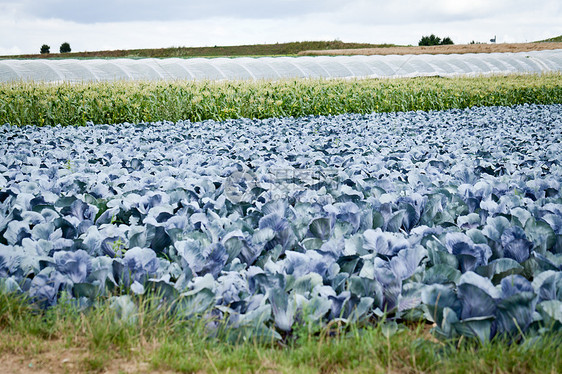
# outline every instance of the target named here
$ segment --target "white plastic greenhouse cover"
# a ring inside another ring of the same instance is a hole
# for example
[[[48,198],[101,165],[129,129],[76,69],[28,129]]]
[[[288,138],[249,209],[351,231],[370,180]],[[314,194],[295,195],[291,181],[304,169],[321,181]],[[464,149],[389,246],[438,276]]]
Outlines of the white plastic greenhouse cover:
[[[555,71],[562,71],[562,50],[511,53],[431,55],[348,56],[233,58],[200,58],[182,59],[178,58],[158,59],[104,59],[82,60],[71,59],[61,60],[0,60],[0,82],[19,81],[72,82],[126,80],[175,80],[179,79],[196,80],[280,79],[287,78],[372,78],[426,76],[447,76],[514,73],[537,73]]]

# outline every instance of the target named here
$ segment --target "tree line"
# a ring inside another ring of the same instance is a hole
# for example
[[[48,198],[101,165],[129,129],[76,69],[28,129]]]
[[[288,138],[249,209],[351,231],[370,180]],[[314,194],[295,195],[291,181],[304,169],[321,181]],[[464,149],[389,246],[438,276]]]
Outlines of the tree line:
[[[422,36],[422,37],[418,44],[420,46],[424,46],[445,45],[452,45],[454,44],[451,38],[450,37],[446,37],[442,39],[439,37],[433,34],[429,35],[431,36]]]
[[[62,43],[59,49],[60,53],[66,53],[71,52],[71,48],[69,43],[65,42],[63,43]],[[50,52],[50,46],[46,44],[44,44],[41,46],[40,53],[43,54],[49,54]]]

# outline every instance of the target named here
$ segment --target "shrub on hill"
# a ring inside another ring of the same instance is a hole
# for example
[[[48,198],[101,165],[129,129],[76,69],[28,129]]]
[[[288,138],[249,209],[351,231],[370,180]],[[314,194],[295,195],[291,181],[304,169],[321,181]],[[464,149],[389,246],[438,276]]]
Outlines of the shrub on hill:
[[[71,48],[69,44],[70,43],[65,42],[61,44],[60,49],[60,53],[66,53],[71,52]]]
[[[424,46],[445,45],[450,45],[454,44],[451,38],[449,37],[445,37],[442,41],[441,38],[433,34],[429,35],[431,36],[422,36],[422,37],[418,44],[420,46]]]

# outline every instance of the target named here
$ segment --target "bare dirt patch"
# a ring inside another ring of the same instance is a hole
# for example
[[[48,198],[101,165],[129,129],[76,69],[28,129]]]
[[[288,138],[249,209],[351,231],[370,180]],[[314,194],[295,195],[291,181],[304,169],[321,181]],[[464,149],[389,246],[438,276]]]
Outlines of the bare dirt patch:
[[[93,354],[85,347],[66,347],[62,340],[51,341],[39,343],[39,349],[32,350],[12,349],[0,349],[0,373],[23,374],[34,374],[93,373],[116,374],[126,373],[145,374],[151,373],[164,374],[170,374],[174,372],[168,371],[154,370],[149,363],[143,360],[144,354],[128,357],[121,357],[108,350],[107,355]]]
[[[455,54],[478,53],[490,53],[523,52],[547,50],[562,49],[562,42],[553,42],[551,43],[515,43],[509,44],[505,43],[495,44],[477,44],[455,45],[425,46],[399,47],[371,48],[327,50],[311,50],[300,52],[297,54],[302,56],[339,55],[402,55],[435,54]]]

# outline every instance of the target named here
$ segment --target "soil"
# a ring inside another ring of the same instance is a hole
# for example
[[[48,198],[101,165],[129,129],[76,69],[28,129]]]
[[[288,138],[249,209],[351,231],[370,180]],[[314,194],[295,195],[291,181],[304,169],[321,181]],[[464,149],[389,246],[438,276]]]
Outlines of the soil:
[[[478,53],[490,53],[521,52],[562,49],[562,42],[547,42],[543,43],[515,43],[509,44],[505,43],[493,44],[478,44],[456,45],[422,46],[400,47],[371,48],[328,50],[312,50],[299,52],[299,55],[315,56],[326,55],[401,55],[434,54],[455,54]]]
[[[174,374],[170,371],[154,370],[149,363],[139,359],[133,355],[129,358],[115,358],[110,353],[104,362],[89,364],[91,357],[87,348],[65,347],[65,341],[57,340],[35,346],[26,351],[20,349],[6,349],[0,350],[0,373],[23,374],[55,374],[78,373],[97,372],[107,374]]]

